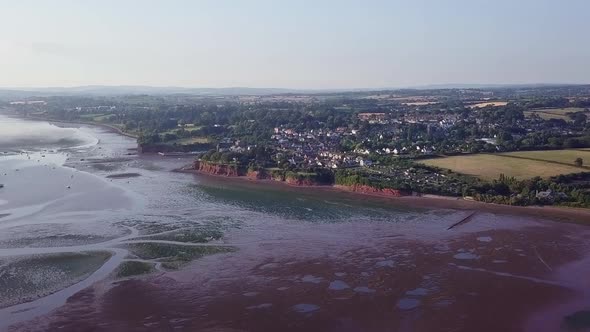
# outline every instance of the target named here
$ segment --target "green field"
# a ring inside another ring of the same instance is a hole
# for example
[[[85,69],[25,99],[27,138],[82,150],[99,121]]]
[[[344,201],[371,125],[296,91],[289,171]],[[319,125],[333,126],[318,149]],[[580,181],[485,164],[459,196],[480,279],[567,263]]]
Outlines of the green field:
[[[456,172],[474,176],[487,180],[497,179],[502,174],[520,179],[524,179],[539,176],[544,178],[561,174],[577,173],[588,170],[585,168],[581,168],[574,165],[574,160],[579,157],[590,163],[590,151],[584,150],[572,149],[568,150],[530,151],[498,154],[481,154],[447,157],[432,159],[421,160],[420,162],[427,165],[450,169]]]
[[[191,127],[184,127],[184,130],[187,131],[191,132],[192,131],[200,130],[200,129],[204,127],[202,126],[195,126]]]
[[[525,116],[529,117],[534,114],[539,115],[542,119],[546,120],[553,119],[562,119],[566,121],[571,121],[571,118],[566,113],[572,113],[584,111],[584,108],[549,108],[547,109],[533,109],[528,111],[524,111]]]
[[[113,114],[82,114],[79,118],[85,121],[90,121],[101,122],[108,121],[110,118],[116,116]]]
[[[569,149],[565,150],[559,150],[537,151],[533,151],[513,152],[501,154],[502,156],[516,157],[561,163],[561,164],[574,165],[575,158],[581,158],[590,165],[590,150],[586,149]]]
[[[171,143],[176,143],[180,145],[184,145],[197,144],[209,143],[211,141],[206,137],[191,137],[187,138],[184,138],[180,139],[170,142]]]
[[[203,137],[191,137],[187,138],[180,138],[176,140],[167,142],[170,143],[176,143],[182,145],[190,144],[195,143],[208,143],[209,141],[207,138]],[[164,138],[166,134],[168,134],[179,135],[180,129],[175,128],[165,131],[159,133],[159,134],[161,138]],[[196,131],[202,128],[202,126],[197,126],[193,127],[185,127],[184,130],[188,132],[191,132]]]
[[[87,120],[92,120],[96,117],[105,115],[103,114],[98,114],[90,113],[88,114],[81,114],[78,116],[82,119]]]

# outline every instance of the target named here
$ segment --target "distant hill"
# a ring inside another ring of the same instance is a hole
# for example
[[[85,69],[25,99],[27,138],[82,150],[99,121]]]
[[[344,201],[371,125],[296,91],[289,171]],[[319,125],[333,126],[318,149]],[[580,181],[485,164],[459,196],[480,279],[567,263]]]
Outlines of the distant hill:
[[[449,83],[451,84],[434,84],[417,86],[411,87],[411,89],[426,90],[449,89],[486,89],[509,88],[527,88],[550,87],[558,87],[567,86],[584,85],[582,84],[570,84],[548,83],[541,83],[519,84],[461,84],[459,83],[455,84]]]
[[[32,88],[24,88],[0,89],[0,96],[14,98],[32,96],[50,96],[97,95],[141,95],[139,94],[154,95],[186,94],[193,95],[265,95],[291,93],[305,93],[312,92],[312,90],[303,90],[272,88],[257,88],[239,87],[217,88],[195,88],[173,87],[130,86],[102,86],[96,85],[94,86],[66,87]]]
[[[74,87],[19,88],[0,88],[0,99],[11,100],[32,97],[65,96],[109,96],[132,95],[175,95],[173,94],[212,96],[276,95],[283,94],[324,94],[354,92],[373,92],[396,91],[408,89],[415,90],[473,89],[512,88],[530,88],[553,87],[572,86],[576,84],[435,84],[403,88],[368,88],[346,89],[303,89],[269,88],[232,87],[222,88],[197,88],[175,87],[129,86],[112,86],[94,85]]]

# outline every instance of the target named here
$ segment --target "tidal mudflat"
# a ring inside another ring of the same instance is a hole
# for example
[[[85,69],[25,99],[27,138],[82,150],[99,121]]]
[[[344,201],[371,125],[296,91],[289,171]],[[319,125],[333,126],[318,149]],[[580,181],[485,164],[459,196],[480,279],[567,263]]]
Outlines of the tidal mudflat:
[[[447,229],[474,211],[422,206],[413,207],[399,201],[325,191],[288,189],[171,172],[188,161],[183,159],[133,155],[133,140],[93,127],[64,128],[35,122],[31,123],[60,138],[18,148],[18,144],[35,140],[11,137],[0,144],[8,152],[0,156],[0,183],[6,184],[0,191],[0,279],[3,307],[0,311],[0,330],[19,331],[126,331],[130,330],[243,331],[553,331],[574,327],[583,330],[590,297],[590,285],[584,276],[590,275],[589,245],[590,231],[585,226],[555,222],[538,217],[488,210],[478,212],[465,224]],[[0,118],[7,125],[31,126],[30,121]]]

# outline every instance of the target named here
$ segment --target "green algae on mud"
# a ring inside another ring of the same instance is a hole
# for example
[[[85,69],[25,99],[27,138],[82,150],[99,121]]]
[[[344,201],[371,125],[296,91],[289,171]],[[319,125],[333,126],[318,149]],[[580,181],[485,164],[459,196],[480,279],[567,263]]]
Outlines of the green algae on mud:
[[[45,223],[43,224],[32,224],[18,225],[2,229],[0,233],[0,248],[4,249],[9,248],[32,248],[55,247],[66,247],[100,243],[112,240],[124,235],[128,230],[123,227],[104,227],[98,223],[87,223],[83,225],[51,223]]]
[[[139,261],[135,261],[129,260],[131,261],[125,261],[120,264],[116,271],[116,277],[123,278],[145,274],[148,274],[154,271],[154,265],[146,262]]]
[[[120,226],[131,227],[137,229],[141,237],[148,237],[153,240],[157,235],[160,240],[169,240],[185,242],[193,242],[189,241],[181,240],[182,237],[178,236],[174,239],[169,238],[163,233],[175,233],[176,231],[200,233],[206,233],[210,232],[214,234],[205,235],[205,238],[209,236],[217,237],[213,235],[231,229],[240,229],[244,222],[227,216],[211,216],[188,222],[181,216],[168,215],[165,217],[172,219],[174,222],[163,222],[159,220],[155,221],[139,220],[129,220],[119,223]]]
[[[154,240],[159,240],[180,242],[187,243],[206,243],[210,241],[222,239],[224,233],[218,229],[209,229],[205,227],[201,228],[185,229],[181,229],[168,232],[164,234],[151,235],[134,238],[137,240],[145,239]]]
[[[53,293],[81,281],[98,269],[113,255],[106,251],[93,251],[91,252],[48,254],[29,256],[25,258],[5,259],[0,267],[0,308],[7,307],[19,303],[30,301]]]
[[[32,248],[55,247],[60,247],[73,246],[105,242],[117,238],[114,236],[87,235],[71,234],[56,234],[54,235],[49,235],[42,237],[27,236],[6,238],[0,239],[0,247],[5,248]]]
[[[129,250],[132,254],[141,259],[149,260],[153,260],[156,262],[161,262],[163,267],[167,269],[176,269],[193,260],[208,255],[220,253],[226,253],[235,251],[235,247],[211,246],[200,246],[180,245],[164,243],[147,243],[133,243],[124,245],[123,248]]]

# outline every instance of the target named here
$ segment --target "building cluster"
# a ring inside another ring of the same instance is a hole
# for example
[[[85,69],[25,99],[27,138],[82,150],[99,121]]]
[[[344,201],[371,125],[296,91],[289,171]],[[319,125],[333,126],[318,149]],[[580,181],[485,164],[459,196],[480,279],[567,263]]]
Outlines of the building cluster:
[[[344,127],[339,127],[334,130],[312,129],[302,132],[298,132],[291,128],[280,128],[276,127],[271,137],[271,141],[270,145],[278,152],[277,160],[279,160],[287,158],[291,164],[306,167],[323,167],[335,169],[340,168],[360,166],[370,166],[372,163],[369,159],[360,157],[355,153],[347,153],[340,150],[340,143],[342,138],[358,135],[358,130]]]

